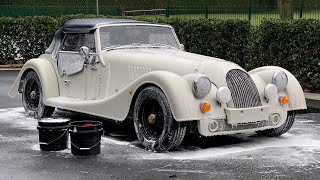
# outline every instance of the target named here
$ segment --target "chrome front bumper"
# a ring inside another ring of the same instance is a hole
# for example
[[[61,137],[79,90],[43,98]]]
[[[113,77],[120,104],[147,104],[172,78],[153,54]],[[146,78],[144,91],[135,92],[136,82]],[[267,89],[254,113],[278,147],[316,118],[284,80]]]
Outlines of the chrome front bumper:
[[[203,119],[198,121],[198,130],[201,135],[208,136],[220,135],[241,133],[246,132],[251,132],[268,129],[279,127],[285,121],[286,117],[286,111],[275,112],[271,112],[270,107],[268,106],[257,106],[259,107],[243,108],[225,108],[226,118],[214,119]]]

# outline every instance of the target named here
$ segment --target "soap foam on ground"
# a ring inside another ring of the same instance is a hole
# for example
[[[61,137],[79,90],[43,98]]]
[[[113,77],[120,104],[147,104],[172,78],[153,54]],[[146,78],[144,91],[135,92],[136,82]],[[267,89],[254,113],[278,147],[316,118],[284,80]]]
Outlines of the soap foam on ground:
[[[167,153],[155,153],[142,150],[132,154],[121,155],[121,154],[114,156],[124,157],[129,159],[140,160],[168,159],[171,160],[207,160],[221,158],[225,158],[250,159],[250,155],[258,154],[262,154],[260,158],[287,163],[296,164],[298,160],[300,164],[303,165],[310,163],[320,163],[319,160],[313,158],[313,154],[320,153],[320,138],[315,136],[320,129],[319,124],[313,124],[316,122],[298,117],[294,127],[287,133],[278,138],[251,136],[245,136],[250,141],[239,142],[241,143],[227,145],[222,147],[211,147],[204,149],[198,148],[191,150],[182,147],[180,150]],[[0,109],[0,123],[6,123],[10,124],[14,127],[31,130],[35,130],[38,122],[37,120],[26,115],[23,108],[16,108],[12,109]],[[108,146],[111,144],[117,145],[113,148],[119,148],[119,151],[123,151],[122,145],[132,149],[137,148],[130,143],[130,142],[118,140],[116,138],[108,137],[102,137],[101,147]],[[0,139],[3,141],[16,141],[23,140],[23,137],[20,137],[9,139],[0,134]],[[31,150],[40,151],[39,144],[32,145]],[[62,154],[71,154],[69,145],[69,149],[61,151]],[[269,156],[266,152],[270,151]]]

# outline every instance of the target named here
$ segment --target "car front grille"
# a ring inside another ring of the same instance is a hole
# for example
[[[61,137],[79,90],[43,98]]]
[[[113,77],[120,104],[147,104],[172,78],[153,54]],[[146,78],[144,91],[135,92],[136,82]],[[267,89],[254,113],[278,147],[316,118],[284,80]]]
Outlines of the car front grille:
[[[233,69],[228,72],[226,76],[226,79],[229,90],[230,89],[234,106],[234,108],[246,108],[253,107],[262,106],[259,94],[257,88],[255,84],[249,75],[245,72],[241,70],[237,69]]]

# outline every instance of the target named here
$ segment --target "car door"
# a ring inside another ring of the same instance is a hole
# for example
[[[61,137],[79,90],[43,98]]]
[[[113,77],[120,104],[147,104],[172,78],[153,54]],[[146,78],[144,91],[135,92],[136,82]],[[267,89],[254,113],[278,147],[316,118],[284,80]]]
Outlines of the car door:
[[[82,99],[95,99],[99,96],[100,88],[100,83],[99,79],[101,76],[101,69],[100,65],[97,65],[98,60],[96,55],[95,40],[94,33],[77,34],[66,34],[62,45],[58,54],[58,69],[60,77],[59,85],[60,91],[60,96]],[[84,46],[89,47],[89,58],[87,59],[79,53],[79,49]]]
[[[66,34],[64,38],[63,43],[58,54],[58,69],[60,77],[59,85],[60,91],[60,96],[84,99],[86,98],[86,82],[87,78],[86,73],[84,69],[87,63],[84,57],[79,54],[79,49],[82,45],[83,34]]]
[[[86,34],[88,35],[84,36],[84,41],[85,41],[84,45],[89,48],[89,53],[88,64],[85,69],[87,78],[86,85],[86,99],[99,99],[100,91],[101,87],[102,71],[102,67],[99,61],[96,48],[97,46],[95,39],[96,34]]]

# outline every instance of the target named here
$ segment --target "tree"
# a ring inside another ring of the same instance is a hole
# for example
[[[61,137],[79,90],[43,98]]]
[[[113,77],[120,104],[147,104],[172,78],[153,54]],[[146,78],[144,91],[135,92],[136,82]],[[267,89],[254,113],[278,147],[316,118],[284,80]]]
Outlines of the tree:
[[[280,18],[283,20],[292,20],[293,18],[293,0],[277,0],[277,3],[280,14]]]

